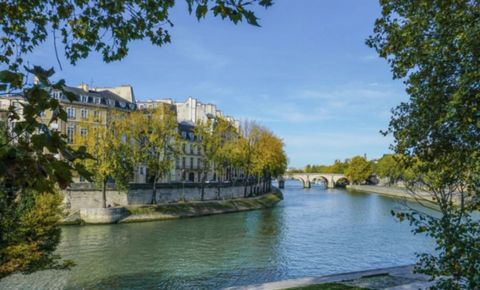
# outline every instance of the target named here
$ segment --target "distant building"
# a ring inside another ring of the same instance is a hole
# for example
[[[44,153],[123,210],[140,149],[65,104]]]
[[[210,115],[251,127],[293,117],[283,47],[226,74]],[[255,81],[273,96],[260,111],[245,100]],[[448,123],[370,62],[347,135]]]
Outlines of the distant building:
[[[240,122],[232,117],[223,115],[222,111],[218,109],[216,105],[212,104],[205,104],[199,101],[195,98],[190,97],[184,102],[175,102],[174,100],[170,99],[149,100],[145,101],[137,101],[138,109],[147,108],[154,108],[161,104],[169,104],[175,106],[177,117],[177,121],[180,123],[188,123],[194,125],[200,122],[206,122],[210,118],[223,117],[232,123],[233,126],[238,129],[240,126]]]

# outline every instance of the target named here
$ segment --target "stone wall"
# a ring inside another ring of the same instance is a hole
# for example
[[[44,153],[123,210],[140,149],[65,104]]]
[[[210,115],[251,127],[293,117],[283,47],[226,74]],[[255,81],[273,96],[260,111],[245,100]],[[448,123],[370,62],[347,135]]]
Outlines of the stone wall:
[[[151,184],[131,184],[129,190],[118,190],[112,187],[108,187],[106,194],[107,202],[107,206],[116,207],[120,206],[150,204],[153,190]],[[77,184],[64,191],[64,202],[68,208],[75,210],[83,208],[98,208],[102,207],[102,191],[89,184]],[[170,184],[157,184],[157,203],[170,203],[177,202],[181,200],[193,201],[197,201],[201,200],[201,186],[197,183],[174,183]],[[218,200],[240,198],[244,197],[244,191],[245,187],[240,184],[223,183],[219,184],[207,184],[205,187],[204,200]],[[247,194],[254,193],[262,193],[261,185],[251,184],[247,186]],[[269,187],[264,191],[270,191]]]

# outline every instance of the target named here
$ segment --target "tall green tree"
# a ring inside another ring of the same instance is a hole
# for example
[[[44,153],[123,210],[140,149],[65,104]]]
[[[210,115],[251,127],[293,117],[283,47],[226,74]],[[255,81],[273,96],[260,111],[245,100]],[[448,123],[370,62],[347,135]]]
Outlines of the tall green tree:
[[[128,144],[131,148],[131,156],[134,166],[142,165],[147,167],[147,173],[152,179],[152,194],[151,203],[155,205],[157,198],[157,188],[156,184],[171,171],[175,159],[179,152],[179,141],[177,120],[174,111],[167,105],[163,106],[159,106],[155,108],[132,112],[128,118],[123,119],[121,127],[121,131],[126,135]]]
[[[345,174],[349,180],[352,184],[358,184],[363,182],[367,180],[369,176],[373,173],[373,169],[370,162],[367,161],[364,157],[360,156],[354,156],[350,161],[346,170],[345,169]]]
[[[401,212],[415,227],[415,232],[424,232],[437,240],[436,255],[421,254],[416,270],[440,279],[436,287],[447,289],[475,289],[480,287],[480,228],[478,220],[472,219],[471,212],[479,208],[480,170],[480,95],[479,87],[480,71],[480,5],[479,1],[459,0],[445,1],[437,0],[421,1],[395,0],[381,0],[382,14],[376,21],[373,34],[366,42],[390,63],[394,78],[403,80],[410,99],[394,109],[387,133],[393,134],[395,141],[394,152],[420,160],[419,165],[415,166],[416,180],[410,190],[413,195],[420,189],[428,190],[434,199],[439,215],[429,215],[416,211]]]
[[[376,165],[375,172],[380,177],[384,178],[388,178],[389,182],[387,183],[390,185],[394,184],[401,179],[405,177],[405,168],[404,164],[402,160],[402,155],[384,154],[378,161]]]

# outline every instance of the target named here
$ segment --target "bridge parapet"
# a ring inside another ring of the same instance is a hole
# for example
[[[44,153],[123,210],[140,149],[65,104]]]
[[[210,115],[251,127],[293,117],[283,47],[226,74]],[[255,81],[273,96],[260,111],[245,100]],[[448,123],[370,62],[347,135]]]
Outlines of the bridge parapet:
[[[325,182],[327,188],[332,188],[336,187],[338,183],[341,179],[345,179],[349,182],[348,178],[343,174],[327,173],[288,173],[278,178],[279,182],[279,187],[284,189],[285,180],[289,179],[293,179],[300,180],[303,184],[303,188],[310,188],[312,183],[312,182],[321,181]]]

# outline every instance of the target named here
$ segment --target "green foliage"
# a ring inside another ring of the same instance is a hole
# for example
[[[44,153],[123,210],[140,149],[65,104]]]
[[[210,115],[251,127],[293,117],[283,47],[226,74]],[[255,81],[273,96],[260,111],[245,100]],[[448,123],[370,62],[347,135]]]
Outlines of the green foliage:
[[[432,194],[440,213],[439,218],[425,214],[413,215],[412,210],[406,217],[415,227],[436,238],[438,255],[421,255],[417,271],[442,278],[436,287],[446,289],[477,289],[480,284],[479,272],[478,245],[480,239],[478,221],[471,218],[471,212],[479,209],[480,167],[480,93],[478,83],[480,76],[480,21],[480,4],[476,1],[461,0],[451,1],[434,1],[382,0],[382,16],[375,22],[374,35],[367,40],[367,44],[376,49],[379,55],[390,62],[394,78],[403,78],[410,98],[393,110],[393,115],[387,133],[392,133],[395,138],[395,152],[417,160],[412,169],[411,193],[419,189],[426,189]],[[425,219],[425,223],[419,224],[418,219]]]
[[[358,184],[363,182],[367,180],[369,176],[373,173],[373,169],[371,163],[361,156],[354,156],[350,161],[346,170],[345,169],[345,174],[349,180],[352,184]]]
[[[292,172],[290,169],[289,172],[294,173],[327,173],[340,174],[344,174],[346,169],[348,165],[348,159],[343,162],[339,160],[335,160],[334,164],[328,165],[311,165],[309,164],[304,167],[304,169],[294,169],[295,172]]]
[[[13,207],[9,208],[1,214],[0,225],[3,232],[0,250],[0,278],[12,273],[22,271],[20,272],[28,273],[47,268],[52,269],[64,269],[73,265],[71,261],[66,261],[60,262],[60,256],[53,254],[60,239],[60,229],[57,224],[61,216],[62,212],[60,207],[62,200],[61,196],[56,193],[41,193],[29,192]],[[0,201],[5,201],[8,198],[0,191]],[[2,209],[5,206],[2,202]]]
[[[152,44],[161,46],[171,41],[170,33],[166,28],[174,26],[170,18],[171,10],[176,4],[174,0],[166,0],[144,1],[138,0],[116,1],[44,1],[0,1],[0,25],[2,34],[0,62],[9,65],[11,69],[16,70],[23,61],[23,55],[32,51],[39,45],[47,40],[48,35],[53,30],[52,37],[62,43],[65,49],[65,56],[73,65],[79,60],[88,57],[92,51],[99,52],[103,57],[104,61],[109,62],[123,59],[128,53],[129,43],[135,40],[148,39]],[[199,1],[187,0],[189,13],[195,12],[195,16],[199,20],[205,17],[209,11],[215,16],[228,19],[234,23],[245,20],[250,24],[258,26],[258,19],[250,8],[254,6],[267,7],[272,6],[272,0],[255,0],[251,1],[235,0],[203,0]]]
[[[393,184],[405,177],[406,173],[405,165],[402,161],[402,156],[400,155],[384,154],[378,161],[375,166],[375,172],[379,177],[388,178],[389,180],[389,184]]]
[[[70,263],[62,263],[54,252],[59,240],[60,230],[57,225],[60,214],[59,205],[61,200],[56,192],[72,183],[72,171],[79,172],[88,178],[89,174],[84,167],[75,162],[89,157],[83,146],[75,150],[67,145],[64,136],[60,132],[50,129],[48,125],[59,120],[66,120],[66,115],[57,100],[50,98],[49,93],[51,89],[63,90],[63,80],[52,84],[47,80],[53,74],[53,70],[44,70],[38,67],[27,70],[36,76],[39,81],[36,85],[25,87],[22,92],[23,100],[18,107],[12,106],[7,113],[7,118],[2,124],[0,143],[0,277],[17,272],[30,272],[42,269],[68,267]],[[19,87],[18,80],[24,76],[18,72],[15,78],[11,73],[1,73],[0,81],[7,88]],[[47,124],[42,123],[39,118],[41,113],[47,110],[55,112]],[[9,128],[5,127],[5,121],[13,125]]]

